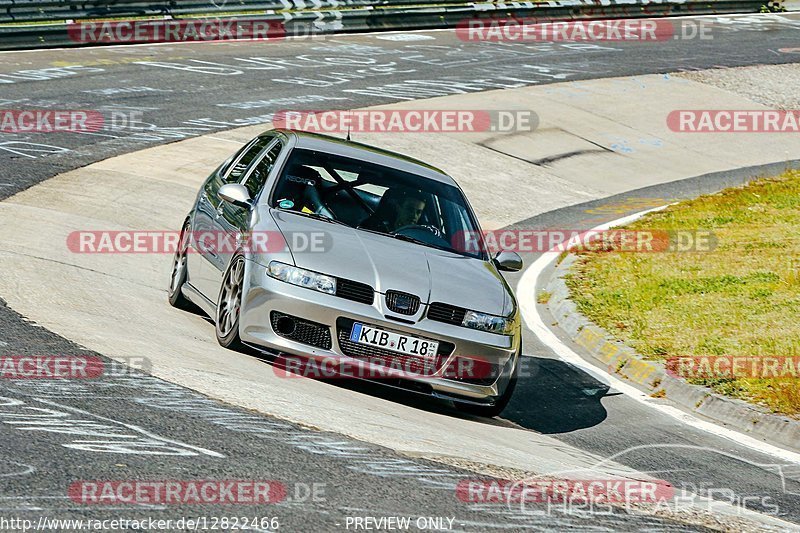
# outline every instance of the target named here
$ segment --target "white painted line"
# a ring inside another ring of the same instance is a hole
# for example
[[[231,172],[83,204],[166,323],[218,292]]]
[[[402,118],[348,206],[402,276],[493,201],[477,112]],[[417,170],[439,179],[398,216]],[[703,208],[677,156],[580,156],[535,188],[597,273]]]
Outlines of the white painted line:
[[[206,138],[219,141],[232,143],[237,145],[242,146],[247,143],[247,141],[241,142],[243,141],[235,141],[235,140],[216,137],[210,136],[206,136]]]
[[[660,403],[642,391],[610,374],[586,361],[565,344],[547,327],[539,313],[536,304],[535,288],[539,277],[546,267],[557,258],[560,252],[548,251],[540,256],[524,273],[517,286],[517,293],[525,322],[530,330],[561,359],[581,369],[634,400],[695,429],[701,430],[715,436],[730,440],[744,447],[800,465],[800,454],[766,443],[740,432],[725,428],[713,423],[702,420],[673,406]],[[593,228],[592,231],[600,231],[632,222],[648,213],[664,209],[666,205],[630,215]]]
[[[17,472],[9,472],[0,474],[0,477],[14,477],[26,475],[33,473],[36,469],[32,466],[27,464],[12,460],[4,459],[4,462],[9,463],[22,467],[24,469]],[[1,500],[7,497],[0,497]]]
[[[193,450],[202,454],[220,458],[225,458],[225,456],[217,452],[160,436],[135,425],[122,422],[80,409],[39,398],[33,398],[38,402],[57,407],[60,409],[71,411],[122,426],[142,434],[156,440]]]
[[[410,33],[392,33],[394,34],[380,35],[376,36],[376,39],[399,42],[415,41],[428,40],[435,40],[435,37],[426,35]]]

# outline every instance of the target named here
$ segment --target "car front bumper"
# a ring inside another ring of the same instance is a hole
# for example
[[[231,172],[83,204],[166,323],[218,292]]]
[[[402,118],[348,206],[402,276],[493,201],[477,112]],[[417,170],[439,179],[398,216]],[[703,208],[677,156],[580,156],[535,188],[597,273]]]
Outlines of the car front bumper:
[[[240,334],[243,341],[275,353],[320,359],[331,358],[344,360],[363,369],[358,375],[377,376],[385,375],[385,367],[347,354],[340,341],[339,334],[343,323],[358,322],[416,337],[437,340],[442,345],[453,345],[452,351],[442,358],[443,363],[438,371],[428,375],[403,374],[403,381],[419,383],[422,387],[402,387],[438,397],[490,406],[496,397],[501,395],[508,383],[516,361],[512,361],[520,352],[519,323],[515,328],[516,334],[508,336],[485,332],[423,318],[413,324],[387,318],[382,295],[378,293],[372,305],[357,302],[286,283],[269,277],[264,266],[249,260],[248,276],[242,303],[240,319]],[[330,349],[320,348],[282,336],[273,329],[271,315],[273,311],[329,327],[331,342]],[[445,372],[458,356],[479,359],[490,362],[499,370],[496,379],[476,383],[452,378],[452,372],[445,376]],[[387,379],[386,385],[397,385],[397,380]]]

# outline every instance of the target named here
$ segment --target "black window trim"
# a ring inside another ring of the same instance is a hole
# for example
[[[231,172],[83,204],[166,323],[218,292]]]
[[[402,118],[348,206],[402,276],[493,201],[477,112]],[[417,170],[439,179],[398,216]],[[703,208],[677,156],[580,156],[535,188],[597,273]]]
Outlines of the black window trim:
[[[227,167],[221,177],[223,184],[234,183],[238,183],[243,184],[243,180],[249,175],[250,171],[254,168],[253,163],[245,169],[244,179],[234,182],[229,182],[228,179],[233,169],[238,165],[241,160],[249,151],[254,145],[266,139],[272,138],[272,141],[268,142],[265,146],[254,158],[254,162],[260,162],[261,157],[263,156],[264,150],[269,148],[275,139],[277,139],[276,134],[268,133],[256,137],[246,144],[244,148],[240,150],[233,161]]]
[[[245,186],[245,184],[254,170],[259,166],[266,156],[273,148],[279,144],[282,144],[281,150],[279,151],[275,161],[276,166],[281,153],[286,147],[281,138],[271,134],[272,139],[261,151],[247,169],[239,183]],[[252,198],[254,204],[257,204],[269,180],[270,175],[267,175],[263,184],[256,197]],[[273,166],[271,173],[275,171],[275,166]],[[260,137],[267,137],[265,134]]]

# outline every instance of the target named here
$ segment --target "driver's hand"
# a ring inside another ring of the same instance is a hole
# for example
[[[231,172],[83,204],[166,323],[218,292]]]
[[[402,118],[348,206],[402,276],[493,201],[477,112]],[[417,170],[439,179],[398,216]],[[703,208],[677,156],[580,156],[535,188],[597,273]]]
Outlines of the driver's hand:
[[[444,235],[441,229],[435,226],[431,225],[422,225],[421,227],[425,228],[438,238],[442,238],[445,236]]]

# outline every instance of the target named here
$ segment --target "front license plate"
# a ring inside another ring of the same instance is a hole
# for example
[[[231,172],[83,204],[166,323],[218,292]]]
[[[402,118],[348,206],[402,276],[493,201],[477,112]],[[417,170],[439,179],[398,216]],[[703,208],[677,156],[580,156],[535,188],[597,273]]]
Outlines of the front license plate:
[[[413,356],[422,357],[434,357],[438,352],[438,342],[435,341],[425,340],[402,334],[383,330],[359,323],[355,323],[351,332],[350,340],[357,343],[376,347]]]

